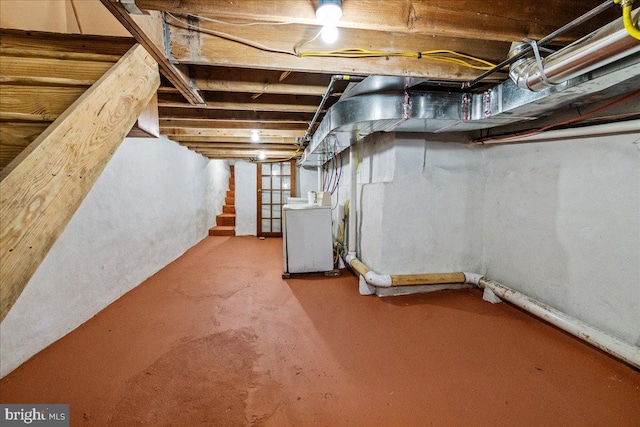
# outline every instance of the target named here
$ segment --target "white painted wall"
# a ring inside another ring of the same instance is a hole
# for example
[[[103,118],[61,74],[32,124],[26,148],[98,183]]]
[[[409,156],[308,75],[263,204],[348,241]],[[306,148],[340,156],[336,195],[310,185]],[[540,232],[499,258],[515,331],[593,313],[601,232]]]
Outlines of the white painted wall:
[[[215,224],[215,216],[221,212],[229,177],[227,162],[209,160],[167,139],[133,138],[124,141],[34,275],[0,327],[0,375],[4,376],[35,354],[82,324],[102,309],[182,254],[207,235],[208,228]]]
[[[380,271],[389,274],[408,274],[430,272],[482,271],[482,211],[484,182],[482,178],[483,166],[479,159],[482,150],[467,145],[439,142],[436,135],[432,135],[433,140],[428,142],[414,137],[404,137],[395,141],[395,167],[393,180],[384,186],[383,241]],[[411,192],[407,198],[407,188]]]
[[[319,191],[318,184],[318,169],[316,168],[297,167],[296,170],[297,174],[296,187],[296,191],[297,197],[307,197],[309,191]]]
[[[236,230],[236,236],[252,235],[253,236],[257,235],[257,202],[256,198],[257,186],[257,168],[256,164],[245,161],[236,161],[234,169],[235,183]]]
[[[575,140],[479,147],[453,143],[437,135],[411,135],[373,134],[358,145],[360,164],[358,168],[358,204],[359,258],[378,273],[397,274],[462,271],[485,273],[490,277],[637,346],[640,342],[640,176],[640,133],[632,135],[583,138]],[[349,197],[349,172],[345,166],[338,197],[339,205]]]
[[[486,183],[484,215],[485,266],[488,276],[637,346],[640,346],[640,132],[634,135],[595,137],[576,140],[528,144],[506,145],[483,150],[483,162],[486,168]]]

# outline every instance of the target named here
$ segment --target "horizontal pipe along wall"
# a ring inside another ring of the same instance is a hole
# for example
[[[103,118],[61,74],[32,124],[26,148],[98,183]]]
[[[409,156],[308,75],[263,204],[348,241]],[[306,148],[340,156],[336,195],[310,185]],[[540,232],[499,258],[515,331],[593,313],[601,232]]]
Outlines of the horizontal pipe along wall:
[[[368,267],[382,274],[404,274],[461,271],[485,273],[489,277],[636,346],[640,345],[640,278],[640,133],[625,135],[578,138],[536,143],[493,146],[470,146],[457,143],[455,138],[429,134],[373,134],[358,144],[358,225],[359,239],[358,256]],[[349,196],[348,167],[346,161],[334,204],[343,204]],[[339,213],[337,208],[333,216],[337,223]]]

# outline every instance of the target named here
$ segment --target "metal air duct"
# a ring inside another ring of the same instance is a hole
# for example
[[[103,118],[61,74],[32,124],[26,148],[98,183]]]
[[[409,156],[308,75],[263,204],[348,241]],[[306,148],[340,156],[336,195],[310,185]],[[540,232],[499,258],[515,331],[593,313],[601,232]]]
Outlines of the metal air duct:
[[[416,90],[413,86],[421,81],[400,77],[372,76],[346,91],[342,98],[328,110],[305,151],[300,163],[306,166],[321,165],[365,136],[375,132],[408,132],[427,133],[462,132],[495,127],[538,118],[551,114],[558,109],[576,102],[588,103],[631,92],[640,86],[640,42],[627,35],[620,19],[547,57],[545,66],[548,70],[547,80],[551,76],[558,82],[534,92],[529,87],[540,89],[540,74],[535,60],[524,59],[519,63],[516,81],[507,80],[482,93],[436,92]]]
[[[621,18],[541,60],[539,64],[536,58],[522,58],[511,65],[509,76],[520,88],[535,91],[540,91],[559,84],[609,64],[640,51],[640,41],[629,35],[624,26]],[[510,55],[515,54],[528,44],[520,44],[510,51]],[[640,8],[633,13],[634,19],[640,15]]]

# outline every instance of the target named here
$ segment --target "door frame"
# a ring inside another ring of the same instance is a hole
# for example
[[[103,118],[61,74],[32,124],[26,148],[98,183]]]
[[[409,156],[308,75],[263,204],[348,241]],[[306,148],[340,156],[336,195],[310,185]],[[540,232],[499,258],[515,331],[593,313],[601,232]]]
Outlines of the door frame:
[[[256,235],[259,237],[282,237],[282,225],[280,232],[262,232],[262,169],[263,163],[268,163],[266,162],[257,162],[257,175],[256,173],[257,184],[256,198],[257,204],[257,226]],[[275,162],[268,162],[270,164],[279,164],[290,163],[290,171],[291,169],[290,178],[290,197],[296,197],[296,177],[297,173],[296,168],[296,160],[287,160],[289,161]],[[282,193],[283,189],[280,187],[281,197],[281,202],[283,202]],[[283,217],[281,212],[280,218],[281,222]],[[286,203],[281,203],[281,206]]]

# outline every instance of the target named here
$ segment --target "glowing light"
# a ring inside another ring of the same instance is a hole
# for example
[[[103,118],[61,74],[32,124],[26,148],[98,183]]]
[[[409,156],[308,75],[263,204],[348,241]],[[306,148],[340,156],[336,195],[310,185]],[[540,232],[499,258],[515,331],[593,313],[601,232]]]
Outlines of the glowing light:
[[[255,143],[255,142],[259,142],[260,138],[260,135],[258,130],[252,130],[251,133],[251,141]]]
[[[316,16],[318,20],[322,25],[334,24],[341,18],[342,14],[341,4],[341,0],[320,0],[319,6],[316,12]]]
[[[262,151],[262,150],[258,152],[258,159],[260,160],[264,160],[266,159],[266,155],[264,151]]]
[[[334,25],[328,24],[323,27],[321,35],[323,41],[327,44],[332,44],[336,42],[338,38],[339,34],[337,27]]]
[[[337,23],[340,19],[342,15],[342,10],[341,8],[342,0],[320,0],[318,8],[316,11],[316,16],[319,22],[323,26],[321,34],[323,41],[328,44],[333,44],[338,38],[338,34]]]

